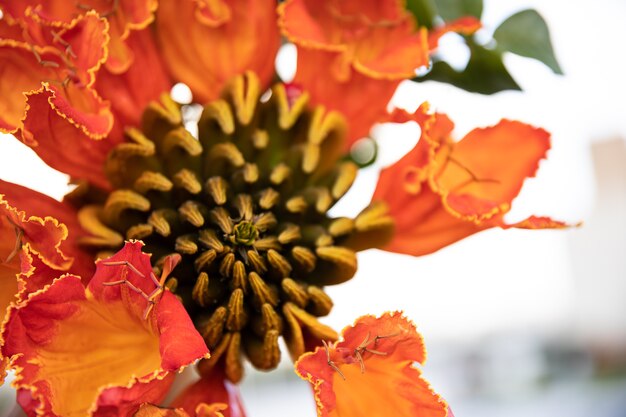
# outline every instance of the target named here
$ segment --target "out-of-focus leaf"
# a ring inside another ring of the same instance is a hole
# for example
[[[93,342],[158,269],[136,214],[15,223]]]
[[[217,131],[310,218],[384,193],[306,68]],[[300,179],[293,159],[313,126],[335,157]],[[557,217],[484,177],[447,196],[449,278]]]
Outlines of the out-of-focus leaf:
[[[517,13],[511,16],[507,19],[498,27],[494,33],[494,38],[497,42],[498,48],[526,57],[533,58],[540,61],[549,67],[555,74],[563,74],[563,73],[555,57],[550,38],[549,30],[545,21],[535,10],[529,9]]]
[[[435,0],[438,13],[445,21],[450,21],[461,17],[470,15],[480,19],[482,14],[483,6],[483,0]]]
[[[505,90],[522,90],[511,76],[505,67],[503,63],[501,54],[498,51],[490,50],[469,40],[468,45],[470,47],[471,55],[469,62],[465,69],[461,72],[454,70],[450,65],[443,61],[435,62],[431,71],[422,77],[415,78],[414,80],[419,82],[431,80],[447,83],[471,92],[486,94],[493,94]]]
[[[406,7],[415,17],[419,25],[420,26],[424,26],[430,29],[433,27],[433,21],[437,14],[436,4],[435,6],[434,0],[406,0]]]

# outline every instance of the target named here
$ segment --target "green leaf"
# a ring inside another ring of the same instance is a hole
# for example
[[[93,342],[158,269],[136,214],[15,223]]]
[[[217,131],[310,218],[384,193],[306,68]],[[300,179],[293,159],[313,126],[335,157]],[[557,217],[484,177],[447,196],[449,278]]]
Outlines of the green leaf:
[[[555,74],[563,74],[563,73],[555,57],[550,38],[549,30],[545,21],[535,10],[529,9],[517,13],[511,16],[507,19],[498,27],[494,33],[494,38],[497,42],[498,48],[526,57],[532,58],[540,61],[550,68]]]
[[[415,17],[419,25],[420,26],[424,26],[430,29],[433,27],[433,21],[437,14],[436,4],[435,6],[434,0],[406,0],[406,7]]]
[[[464,71],[460,72],[453,69],[450,65],[443,61],[435,62],[431,71],[424,76],[413,80],[419,82],[431,80],[450,84],[468,91],[483,94],[493,94],[505,90],[522,90],[511,76],[503,64],[501,54],[497,51],[487,49],[469,40],[468,45],[470,47],[471,55],[469,62]]]
[[[435,1],[439,15],[446,21],[450,21],[465,16],[470,15],[480,19],[482,14],[483,6],[483,0],[435,0]]]

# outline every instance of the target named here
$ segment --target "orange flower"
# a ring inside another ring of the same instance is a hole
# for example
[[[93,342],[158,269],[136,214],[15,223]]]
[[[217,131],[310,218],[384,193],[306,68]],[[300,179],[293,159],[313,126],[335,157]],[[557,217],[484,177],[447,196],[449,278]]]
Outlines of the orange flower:
[[[168,291],[156,286],[151,279],[152,269],[148,256],[141,253],[141,243],[128,243],[118,254],[99,263],[96,273],[86,289],[77,276],[64,275],[30,297],[11,311],[3,333],[5,344],[2,349],[3,354],[11,358],[11,366],[16,369],[16,380],[14,384],[20,392],[20,403],[27,411],[47,416],[109,415],[113,410],[123,415],[135,411],[142,401],[161,401],[172,381],[173,373],[201,358],[208,357],[208,350],[179,301]],[[140,292],[157,294],[148,300]]]
[[[423,417],[448,416],[446,402],[431,389],[427,381],[422,378],[421,372],[413,363],[423,364],[426,358],[426,353],[422,337],[417,332],[414,324],[399,313],[386,313],[380,317],[366,316],[359,318],[353,326],[346,327],[342,332],[343,340],[320,347],[313,352],[304,354],[295,365],[298,375],[312,384],[315,392],[318,417],[353,417],[369,415],[377,416],[390,415],[401,417]]]
[[[218,98],[231,78],[248,70],[254,71],[259,77],[264,88],[268,87],[274,73],[274,59],[280,40],[275,20],[275,0],[248,0],[244,1],[220,0],[161,0],[158,8],[156,27],[162,54],[171,72],[176,78],[190,87],[197,102],[203,103]]]
[[[506,224],[503,217],[510,209],[512,201],[518,194],[525,178],[534,176],[540,160],[544,158],[550,147],[549,135],[545,130],[514,121],[503,120],[495,126],[473,130],[457,143],[450,138],[454,125],[444,114],[428,114],[428,105],[422,105],[413,115],[397,109],[389,119],[395,122],[417,121],[421,128],[421,137],[416,147],[396,163],[382,171],[372,201],[384,201],[389,205],[390,215],[395,219],[396,229],[392,240],[384,249],[418,256],[433,252],[472,234],[491,227],[512,228],[560,228],[567,227],[564,223],[533,216],[516,224]]]

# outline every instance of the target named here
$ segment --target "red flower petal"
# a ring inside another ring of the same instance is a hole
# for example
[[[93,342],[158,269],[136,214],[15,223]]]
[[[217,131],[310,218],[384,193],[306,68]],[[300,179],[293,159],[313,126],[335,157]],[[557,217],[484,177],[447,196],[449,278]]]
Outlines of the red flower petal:
[[[348,327],[343,331],[343,341],[331,344],[302,356],[295,365],[297,374],[312,384],[315,392],[318,416],[323,417],[336,417],[393,415],[398,417],[437,416],[445,417],[447,406],[444,400],[431,390],[430,386],[421,376],[420,370],[414,366],[414,362],[423,363],[425,359],[425,351],[422,338],[417,332],[414,325],[399,313],[387,313],[380,317],[366,316],[357,320],[354,326]]]
[[[149,291],[156,288],[150,277],[152,272],[148,256],[141,253],[141,243],[129,243],[113,257],[99,263],[97,272],[86,290],[78,278],[71,276],[62,277],[12,310],[4,332],[5,344],[2,351],[6,356],[12,356],[12,365],[16,370],[16,388],[30,391],[37,414],[55,416],[86,415],[108,415],[113,410],[126,414],[137,409],[142,402],[160,402],[171,382],[171,374],[199,359],[208,356],[208,350],[179,301],[168,291],[157,291],[152,298],[154,304],[151,309],[145,309],[150,303],[143,296],[131,290],[133,284],[138,288]],[[125,279],[132,284],[113,285],[116,281]]]
[[[206,374],[199,380],[185,389],[173,402],[171,406],[175,408],[183,409],[192,416],[196,414],[199,406],[203,404],[221,404],[227,406],[221,410],[224,417],[245,417],[245,413],[240,396],[239,388],[228,381],[222,368],[218,366],[214,368],[211,372]]]

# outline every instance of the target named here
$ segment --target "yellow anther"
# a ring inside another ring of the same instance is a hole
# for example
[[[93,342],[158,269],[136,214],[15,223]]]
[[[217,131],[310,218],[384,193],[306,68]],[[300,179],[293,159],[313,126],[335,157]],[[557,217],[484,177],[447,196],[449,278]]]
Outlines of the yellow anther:
[[[194,264],[196,271],[200,271],[207,268],[216,258],[217,256],[216,250],[210,249],[203,252],[195,259]]]
[[[234,290],[231,294],[228,304],[228,312],[226,320],[226,328],[230,331],[238,331],[243,328],[247,321],[247,316],[246,312],[244,308],[244,294],[242,289],[239,288]]]
[[[207,164],[214,164],[217,160],[224,159],[228,161],[232,166],[237,167],[241,167],[244,165],[245,161],[243,156],[237,147],[233,143],[227,142],[229,143],[220,143],[213,146],[210,151],[208,157]]]
[[[185,151],[189,156],[197,156],[201,154],[203,149],[201,143],[187,130],[182,126],[168,132],[163,141],[161,152],[163,155],[167,155],[172,152],[173,149],[177,147]]]
[[[279,202],[280,198],[280,194],[275,190],[271,188],[267,188],[260,193],[259,200],[259,206],[264,210],[268,210],[275,206]]]
[[[259,176],[259,171],[257,165],[252,163],[246,163],[243,168],[243,177],[245,182],[251,184],[249,183],[254,183],[258,180]]]
[[[254,248],[261,251],[274,250],[280,250],[281,246],[278,240],[275,236],[267,236],[256,240],[253,245]]]
[[[258,230],[262,232],[266,231],[275,227],[277,223],[275,216],[270,212],[265,212],[258,216],[253,220],[254,225]]]
[[[173,185],[171,181],[161,173],[150,171],[144,171],[135,181],[134,185],[134,189],[139,192],[143,194],[147,192],[152,190],[164,192],[170,191],[172,189]]]
[[[238,194],[235,199],[234,205],[238,212],[241,219],[249,221],[252,220],[253,214],[253,202],[251,197],[247,194]]]
[[[203,331],[202,335],[206,342],[208,346],[212,349],[217,343],[221,339],[225,322],[227,317],[228,311],[225,307],[221,306],[214,311],[209,320],[206,324]]]
[[[270,175],[270,180],[273,184],[278,185],[284,182],[289,177],[291,173],[291,169],[284,163],[280,163],[274,167]]]
[[[116,190],[110,193],[104,206],[103,216],[108,223],[116,223],[118,222],[123,211],[128,210],[136,210],[144,212],[148,211],[150,208],[150,201],[141,195],[131,190]]]
[[[388,215],[388,207],[385,202],[379,202],[373,203],[362,211],[355,219],[355,224],[356,230],[361,231],[359,232],[390,226],[394,224],[393,218]]]
[[[301,246],[294,246],[291,251],[292,255],[294,259],[306,272],[312,272],[315,268],[317,259],[315,255],[309,248]]]
[[[197,245],[190,236],[181,236],[176,239],[175,246],[175,250],[180,253],[191,255],[195,254],[199,250]]]
[[[122,235],[104,225],[100,219],[101,209],[99,206],[93,205],[89,205],[79,209],[77,217],[79,222],[83,229],[88,232],[89,236],[85,236],[80,239],[81,243],[94,246],[117,247],[123,244],[124,239]]]
[[[196,279],[194,287],[192,291],[192,297],[200,306],[204,307],[208,305],[210,301],[209,298],[209,292],[208,288],[209,282],[209,277],[207,273],[201,272]]]
[[[310,286],[306,289],[310,299],[310,311],[314,314],[318,316],[325,316],[329,314],[332,309],[333,305],[332,299],[320,288],[315,286]]]
[[[215,231],[211,229],[204,229],[199,232],[199,236],[198,240],[204,245],[208,248],[212,249],[219,253],[223,252],[224,247],[221,241],[219,240]]]
[[[215,176],[208,179],[205,184],[205,188],[212,198],[217,205],[223,205],[227,200],[227,182],[223,178],[219,176]]]
[[[154,229],[153,225],[147,224],[139,224],[131,226],[127,231],[126,234],[126,239],[133,239],[140,240],[145,238],[149,236],[153,233]]]
[[[278,304],[279,299],[276,290],[270,288],[260,276],[255,272],[250,272],[248,275],[248,280],[253,293],[253,296],[259,307],[263,305],[263,304],[268,303],[273,306],[276,307]]]
[[[304,149],[303,154],[302,164],[302,168],[303,172],[309,174],[313,172],[318,165],[320,160],[320,147],[316,144],[308,143]]]
[[[235,129],[235,123],[231,109],[228,103],[224,99],[219,99],[207,104],[204,108],[201,118],[201,122],[208,120],[213,120],[217,122],[223,132],[229,135],[233,133]]]
[[[228,212],[223,208],[219,207],[214,209],[210,211],[210,217],[213,223],[217,225],[224,233],[230,235],[233,231],[233,223],[229,216]]]
[[[235,261],[235,256],[232,252],[227,254],[222,258],[219,269],[220,274],[225,277],[230,277],[232,273],[232,271]]]
[[[192,194],[198,194],[202,189],[202,185],[198,179],[195,173],[189,169],[183,168],[174,175],[172,179],[175,185],[180,188],[183,188]]]
[[[344,162],[339,166],[337,176],[333,185],[332,190],[332,196],[334,199],[338,199],[342,197],[348,190],[352,185],[356,177],[358,171],[358,167],[354,163],[350,162]]]
[[[328,227],[328,232],[334,237],[342,236],[348,234],[354,230],[354,222],[352,219],[343,217],[344,218],[338,218],[333,220]]]
[[[281,244],[286,244],[291,243],[297,241],[301,238],[301,234],[300,227],[296,225],[292,224],[287,224],[286,228],[278,234],[278,239]]]
[[[284,278],[281,283],[281,287],[289,300],[297,305],[302,308],[304,308],[308,301],[308,295],[305,289],[299,284],[291,278]]]
[[[253,132],[252,136],[252,140],[253,146],[257,149],[262,149],[266,148],[269,142],[269,134],[264,130],[263,130],[258,129]]]
[[[249,124],[253,118],[260,94],[260,82],[257,75],[251,71],[246,71],[244,74],[234,78],[232,82],[229,90],[231,94],[238,120],[244,126]]]
[[[253,250],[249,250],[247,253],[248,259],[252,267],[256,272],[260,274],[264,274],[267,270],[267,265],[264,259],[257,252]]]
[[[307,210],[308,204],[303,196],[296,196],[289,199],[285,204],[287,210],[292,213],[301,213]]]
[[[200,204],[194,201],[186,201],[178,208],[178,212],[183,219],[189,223],[196,227],[203,227],[205,220],[202,214]]]
[[[292,268],[290,264],[285,257],[275,250],[270,248],[267,253],[267,259],[271,266],[275,269],[279,271],[282,277],[286,277],[290,275]]]

